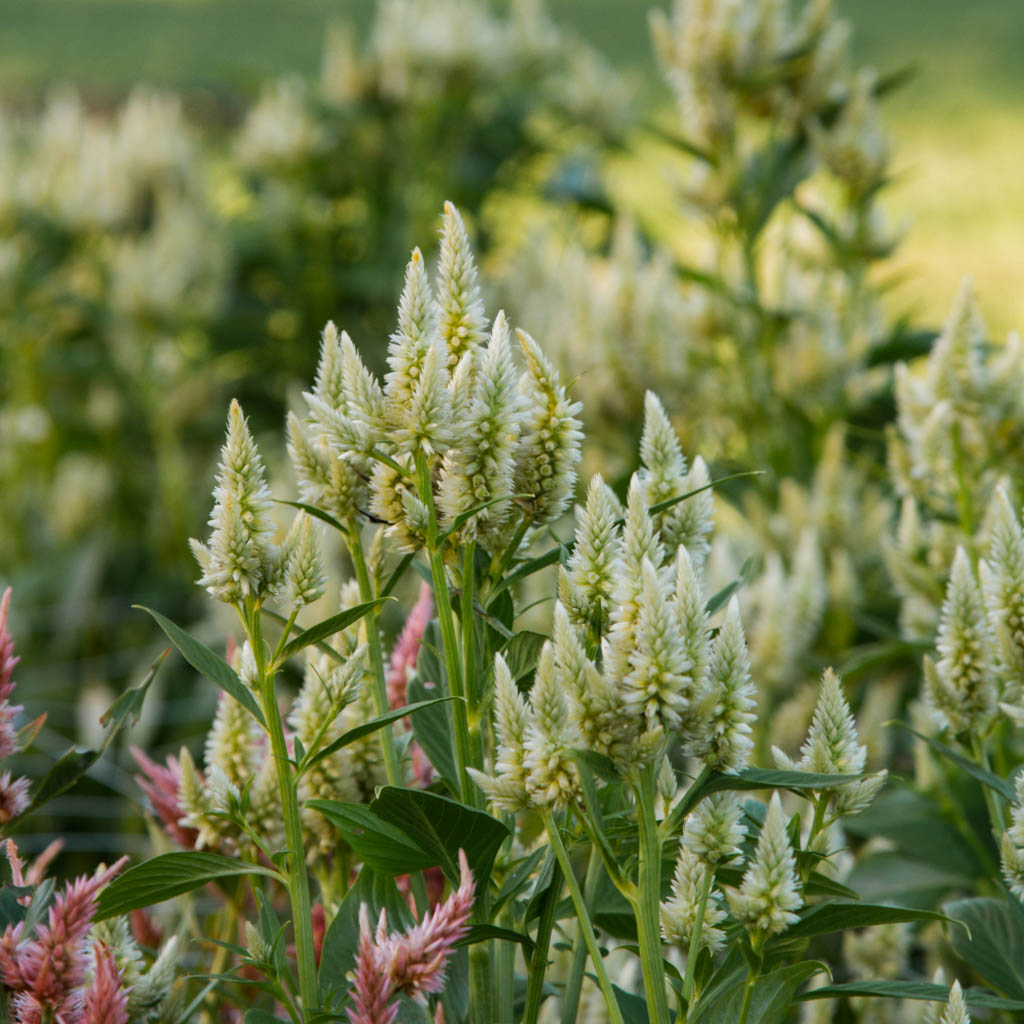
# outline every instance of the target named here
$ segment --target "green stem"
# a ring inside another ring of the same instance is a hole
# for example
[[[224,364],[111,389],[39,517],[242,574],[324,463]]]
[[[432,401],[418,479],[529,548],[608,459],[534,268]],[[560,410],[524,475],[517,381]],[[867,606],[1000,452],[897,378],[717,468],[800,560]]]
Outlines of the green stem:
[[[988,785],[981,785],[984,796],[992,830],[998,847],[1006,830],[1005,816],[997,795]],[[972,738],[972,749],[975,758],[979,765],[987,771],[990,771],[990,767],[985,740],[975,734]]]
[[[563,996],[561,1024],[575,1024],[577,1016],[587,956],[587,948],[581,929],[577,929],[577,933],[574,940],[571,965]],[[598,884],[600,880],[601,856],[596,846],[592,845],[585,876],[583,890],[583,898],[589,908],[594,905]]]
[[[635,907],[643,977],[650,1024],[670,1024],[669,1008],[667,999],[660,922],[661,876],[661,844],[655,812],[655,767],[649,764],[642,771],[639,783],[636,787],[639,846],[638,897]]]
[[[481,681],[476,669],[474,600],[475,596],[475,563],[476,545],[472,540],[464,548],[461,599],[461,618],[463,653],[463,676],[467,700],[467,712],[470,748],[470,764],[479,770],[483,770],[483,752],[482,725],[480,710],[481,698]]]
[[[249,609],[250,640],[256,661],[264,713],[273,756],[275,761],[287,842],[288,888],[292,912],[302,1009],[306,1015],[318,1009],[316,971],[310,894],[306,870],[302,829],[295,782],[276,698],[274,673],[267,671],[266,650],[263,638],[259,607],[253,604]]]
[[[557,906],[561,892],[561,881],[562,873],[560,867],[556,864],[553,869],[552,880],[543,898],[535,940],[534,952],[528,965],[527,987],[522,1024],[536,1024],[543,996],[544,980],[548,964],[548,955]]]
[[[470,761],[470,747],[465,688],[463,682],[462,669],[446,570],[437,543],[437,523],[434,505],[430,470],[423,452],[417,452],[415,458],[420,499],[427,507],[429,515],[427,543],[427,551],[432,577],[435,600],[442,637],[442,645],[450,692],[457,700],[453,702],[454,746],[454,757],[462,801],[474,807],[481,803],[479,792],[465,770]]]
[[[514,973],[516,948],[513,943],[503,941],[497,944],[494,960],[495,970],[493,1013],[494,1024],[514,1024]],[[510,929],[514,929],[515,922],[509,909],[502,911],[500,922],[501,926]]]
[[[577,915],[578,925],[583,935],[604,1000],[611,1024],[624,1024],[624,1020],[608,976],[592,925],[588,908],[575,877],[557,825],[549,809],[544,809],[543,818],[551,843],[568,886]],[[667,1003],[664,1024],[668,1024]],[[663,1023],[652,1018],[652,1024]]]
[[[683,997],[686,1002],[688,1012],[692,1005],[695,987],[694,983],[697,958],[700,950],[704,920],[714,874],[713,870],[709,865],[705,865],[704,878],[702,885],[693,931],[690,942],[683,985]]]
[[[389,709],[385,669],[377,618],[379,613],[375,610],[367,617],[366,626],[367,640],[370,656],[372,691],[376,715],[385,715]],[[375,600],[376,596],[370,577],[357,521],[353,518],[348,521],[347,545],[353,564],[360,593],[360,600],[365,603]],[[388,783],[393,786],[402,786],[403,780],[392,727],[388,725],[382,729],[383,736],[382,745]]]
[[[492,567],[489,574],[492,585],[499,583],[515,556],[531,524],[531,520],[528,516],[524,516],[510,542],[499,558],[492,562]]]
[[[754,990],[758,975],[753,970],[748,970],[744,991],[743,1000],[738,1020],[738,1024],[747,1024]]]

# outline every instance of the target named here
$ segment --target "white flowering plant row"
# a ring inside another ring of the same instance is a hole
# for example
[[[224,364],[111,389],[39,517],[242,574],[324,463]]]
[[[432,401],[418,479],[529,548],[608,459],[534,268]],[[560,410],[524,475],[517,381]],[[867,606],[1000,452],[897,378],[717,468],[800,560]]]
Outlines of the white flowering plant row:
[[[849,883],[842,827],[865,822],[887,774],[870,771],[839,676],[827,669],[798,760],[775,748],[768,766],[754,766],[757,698],[734,584],[712,595],[703,591],[715,486],[699,456],[688,461],[657,397],[647,395],[640,461],[623,502],[595,475],[568,531],[580,444],[579,410],[536,341],[484,312],[465,228],[451,204],[444,211],[440,258],[433,280],[418,250],[409,262],[383,384],[366,370],[354,341],[328,324],[305,416],[288,418],[289,450],[300,488],[292,526],[279,536],[262,460],[239,404],[231,404],[207,540],[192,542],[205,589],[237,614],[240,641],[224,660],[161,615],[152,615],[186,659],[222,691],[201,769],[187,753],[160,766],[139,755],[147,791],[173,848],[124,871],[121,863],[92,882],[70,951],[83,962],[50,991],[21,969],[54,933],[67,904],[43,926],[39,911],[13,914],[0,945],[12,1021],[47,1019],[74,1003],[75,1020],[186,1021],[205,1014],[244,1014],[245,1021],[531,1021],[780,1022],[846,1001],[864,1020],[882,997],[938,1010],[946,1022],[969,1020],[967,1005],[1014,1012],[1024,1005],[998,973],[964,954],[995,990],[854,973],[835,956],[834,936],[843,935],[847,963],[864,963],[910,926],[942,925],[959,949],[971,950],[964,921],[983,932],[977,902],[946,911],[861,897]],[[984,602],[964,554],[956,561],[940,630],[938,663],[925,671],[933,708],[995,716],[997,695],[982,697],[975,661],[993,643]],[[199,950],[187,979],[174,980],[175,936],[150,965],[126,918],[168,898],[194,909],[210,882],[218,887],[205,927],[187,910],[175,925]],[[426,582],[397,643],[385,652],[378,618],[416,569]],[[1007,882],[1020,889],[1020,810],[1015,808],[1001,851]],[[550,604],[550,632],[519,628],[527,582]],[[1006,512],[990,580],[1024,542],[1019,520]],[[334,581],[323,552],[328,530],[342,538],[353,576]],[[1007,783],[932,738],[1008,802]],[[304,667],[299,692],[282,704],[282,674],[297,661]],[[131,995],[151,975],[162,983],[143,1007]],[[317,622],[309,614],[326,602],[339,609]],[[29,995],[49,1016],[29,1016]]]

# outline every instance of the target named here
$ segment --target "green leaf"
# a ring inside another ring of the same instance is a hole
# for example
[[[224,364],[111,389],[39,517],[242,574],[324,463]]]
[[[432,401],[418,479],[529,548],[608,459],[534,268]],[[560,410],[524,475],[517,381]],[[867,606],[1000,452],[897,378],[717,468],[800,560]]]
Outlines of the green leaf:
[[[470,926],[468,933],[456,943],[456,946],[466,946],[482,942],[493,940],[505,941],[522,945],[527,961],[533,956],[535,945],[534,941],[527,935],[505,928],[487,924],[475,924]]]
[[[795,998],[802,1001],[828,998],[865,996],[870,997],[948,1002],[949,988],[943,985],[918,981],[878,980],[828,985],[806,991]],[[963,993],[969,1007],[1019,1011],[1024,1010],[1024,1001],[1004,998],[982,989],[966,988]]]
[[[234,700],[245,708],[266,728],[266,721],[253,693],[240,679],[233,669],[220,657],[161,614],[144,606],[133,606],[150,614],[186,660],[203,676],[229,694]]]
[[[805,938],[853,929],[892,923],[905,923],[928,920],[935,920],[952,923],[952,919],[940,912],[857,902],[826,901],[808,908],[802,913],[799,921],[782,934],[782,938],[787,941],[797,938]]]
[[[72,748],[59,757],[41,781],[34,794],[30,804],[22,814],[27,815],[38,809],[54,798],[72,787],[100,758],[103,749],[90,749]]]
[[[243,1024],[281,1024],[281,1018],[278,1018],[271,1013],[262,1009],[250,1008],[244,1013]]]
[[[415,553],[407,553],[399,562],[381,591],[379,596],[384,599],[391,594],[404,574],[408,567],[415,557]]]
[[[549,566],[566,561],[571,551],[571,545],[560,544],[555,547],[521,564],[502,578],[496,586],[494,594],[497,594],[509,588],[518,582]]]
[[[749,1024],[781,1024],[788,1016],[797,991],[809,978],[828,969],[822,962],[807,961],[780,968],[760,977],[755,983],[747,1020]],[[697,1004],[688,1024],[734,1024],[739,1019],[747,978],[747,971],[741,955],[729,957]]]
[[[650,1019],[645,999],[627,991],[612,983],[612,987],[616,1001],[621,1012],[624,1024],[649,1024]],[[670,1017],[673,1021],[677,1015],[670,1010]]]
[[[540,847],[521,859],[508,871],[497,895],[493,900],[491,906],[492,916],[497,916],[499,911],[509,899],[513,899],[523,891],[534,872],[544,853],[545,847]]]
[[[937,753],[949,760],[966,773],[998,793],[1011,803],[1016,801],[1015,789],[1012,783],[996,775],[934,738],[919,732],[902,721],[893,723],[911,733]]]
[[[290,506],[305,512],[312,517],[317,519],[331,526],[347,537],[349,532],[344,525],[325,511],[314,506],[300,502],[280,499],[273,499],[276,503]]]
[[[955,952],[970,964],[987,982],[1004,995],[1017,1000],[1024,1000],[1024,914],[1017,908],[1012,907],[1008,901],[989,898],[976,898],[949,902],[944,907],[945,912],[952,918],[963,923],[969,931],[969,936],[957,929],[950,938]]]
[[[453,884],[458,884],[460,874],[457,856],[459,849],[464,850],[479,893],[487,883],[496,853],[510,833],[503,823],[485,812],[468,807],[454,800],[425,791],[386,786],[380,790],[370,807],[380,818],[415,838],[416,843],[432,858],[432,864],[439,864]]]
[[[894,786],[882,793],[865,812],[843,818],[844,831],[852,835],[867,838],[879,837],[891,841],[905,858],[925,862],[965,878],[974,878],[984,873],[977,856],[945,816],[937,803],[905,786]]]
[[[161,666],[170,653],[170,648],[166,648],[153,662],[146,675],[140,683],[122,692],[100,718],[100,722],[104,727],[113,722],[118,727],[138,720],[147,692]]]
[[[413,735],[430,762],[453,794],[460,791],[453,755],[454,739],[451,707],[446,704],[426,710],[412,719]],[[439,623],[433,619],[426,627],[419,650],[416,675],[407,686],[407,701],[420,703],[450,694],[446,671],[438,652],[442,649]]]
[[[167,900],[222,878],[257,874],[279,879],[278,873],[261,866],[243,862],[237,859],[200,851],[176,851],[155,857],[129,869],[109,884],[100,895],[94,920],[99,921]]]
[[[704,486],[654,504],[649,508],[649,514],[653,516],[665,511],[679,503],[705,491],[718,487],[729,481],[741,478],[765,474],[766,470],[752,470],[734,473],[710,482]],[[624,526],[624,519],[619,519],[616,524]]]
[[[29,886],[16,886],[5,883],[0,889],[0,924],[5,928],[23,921],[26,915],[27,908],[18,901],[23,897],[30,896],[34,890]]]
[[[514,681],[518,684],[532,675],[536,668],[541,650],[548,638],[538,633],[525,630],[517,633],[502,646],[501,651]]]
[[[434,867],[439,861],[424,851],[417,841],[403,830],[383,820],[367,806],[363,804],[324,800],[309,800],[305,805],[316,810],[331,822],[360,859],[374,870],[393,877]]]
[[[410,911],[390,875],[377,872],[364,863],[355,882],[346,894],[325,935],[321,955],[319,975],[320,990],[326,1000],[336,990],[347,991],[349,984],[346,976],[354,966],[359,940],[359,907],[365,903],[368,909],[371,925],[375,927],[381,910],[385,910],[390,930],[403,930],[414,923]]]
[[[900,852],[885,851],[865,855],[857,861],[848,879],[850,886],[856,890],[862,899],[876,903],[889,903],[924,908],[934,907],[951,890],[961,890],[971,882],[963,874],[910,858]]]
[[[283,663],[309,646],[320,642],[354,624],[368,614],[376,612],[384,602],[393,598],[382,598],[356,605],[336,615],[330,617],[305,630],[285,645],[279,660]]]
[[[372,719],[348,731],[310,757],[308,761],[301,767],[306,770],[325,758],[366,736],[404,717],[413,715],[426,708],[457,699],[450,696],[410,704]]]
[[[752,767],[735,774],[725,774],[712,769],[705,768],[672,810],[662,825],[664,835],[674,835],[681,827],[686,817],[702,799],[719,791],[748,791],[762,789],[786,789],[798,792],[806,790],[817,791],[834,787],[857,780],[861,775],[843,774],[824,774],[790,770],[768,770]]]

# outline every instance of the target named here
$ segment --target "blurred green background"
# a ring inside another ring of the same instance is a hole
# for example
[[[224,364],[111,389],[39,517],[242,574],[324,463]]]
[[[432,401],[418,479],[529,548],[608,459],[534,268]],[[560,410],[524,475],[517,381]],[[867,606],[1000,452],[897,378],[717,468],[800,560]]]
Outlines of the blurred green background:
[[[884,106],[885,120],[897,142],[896,167],[901,179],[886,203],[895,224],[909,231],[896,262],[907,278],[899,297],[922,319],[933,322],[942,317],[961,274],[972,273],[994,337],[1024,323],[1024,246],[1019,245],[1024,213],[1024,77],[1019,58],[1024,49],[1024,4],[1017,0],[940,0],[895,3],[890,0],[839,0],[839,12],[852,22],[854,58],[887,70],[913,65],[916,77]],[[1,0],[0,5],[0,89],[6,97],[27,102],[54,82],[71,82],[96,97],[115,99],[138,80],[186,89],[193,107],[229,108],[242,97],[255,95],[261,81],[284,72],[319,73],[325,25],[345,20],[364,30],[372,18],[373,0],[32,0]],[[650,0],[553,0],[548,7],[557,21],[575,29],[620,68],[644,82],[649,95],[665,95],[651,55],[645,16]]]

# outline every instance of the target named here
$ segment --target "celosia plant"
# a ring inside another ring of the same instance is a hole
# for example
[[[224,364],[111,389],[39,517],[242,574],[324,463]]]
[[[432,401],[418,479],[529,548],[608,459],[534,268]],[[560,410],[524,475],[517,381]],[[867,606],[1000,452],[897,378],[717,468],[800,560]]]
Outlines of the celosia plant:
[[[847,928],[935,920],[936,912],[860,902],[843,881],[842,824],[870,807],[886,776],[866,773],[867,754],[837,674],[826,670],[799,760],[777,749],[775,769],[756,768],[753,725],[761,691],[751,666],[735,585],[708,595],[705,578],[714,507],[710,474],[699,457],[687,458],[657,396],[647,394],[638,470],[622,499],[595,475],[571,536],[565,532],[580,453],[579,409],[537,342],[499,313],[487,322],[465,225],[447,205],[436,276],[416,249],[408,265],[383,383],[366,368],[354,340],[328,323],[305,419],[288,417],[289,448],[301,489],[292,526],[279,533],[261,456],[238,402],[230,408],[207,540],[193,542],[203,588],[236,612],[243,640],[222,659],[156,613],[169,638],[222,692],[200,772],[187,752],[161,766],[138,754],[153,807],[178,848],[129,870],[100,897],[102,919],[220,880],[217,946],[209,967],[224,998],[259,1021],[282,1011],[295,1023],[323,1019],[536,1022],[546,1001],[557,997],[562,1019],[625,1021],[638,1005],[652,1022],[691,1020],[781,1021],[807,981],[827,968],[806,943]],[[389,654],[378,618],[415,566],[428,583]],[[355,576],[338,583],[321,551],[323,529],[338,532]],[[519,615],[539,596],[554,598],[548,634],[522,628]],[[299,658],[305,669],[289,708],[278,687]],[[861,973],[850,991],[859,998],[890,994]],[[817,982],[802,997],[817,1000],[847,989]],[[568,961],[552,967],[556,928],[565,939]],[[1005,852],[1008,873],[1018,857],[1012,831]],[[109,970],[97,960],[98,988],[108,987]],[[948,989],[936,984],[923,997],[946,1000]],[[768,790],[767,804],[736,794]]]

